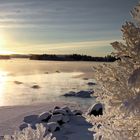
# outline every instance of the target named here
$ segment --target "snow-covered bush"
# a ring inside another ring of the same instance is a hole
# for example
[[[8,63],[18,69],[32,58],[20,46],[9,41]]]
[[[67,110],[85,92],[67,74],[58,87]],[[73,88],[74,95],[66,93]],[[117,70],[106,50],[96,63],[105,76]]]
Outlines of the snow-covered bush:
[[[111,44],[115,51],[111,54],[118,58],[116,62],[112,64],[105,64],[94,68],[95,75],[97,80],[101,86],[101,92],[96,92],[99,101],[105,104],[105,108],[104,117],[99,117],[97,122],[103,125],[99,128],[93,128],[96,132],[96,139],[99,140],[101,139],[106,140],[140,140],[140,4],[135,7],[133,11],[131,12],[133,16],[137,23],[127,22],[123,25],[121,30],[123,34],[123,40],[125,41],[119,42],[115,42],[111,43]],[[93,123],[96,121],[96,118],[90,118]],[[94,125],[98,127],[98,124]]]
[[[130,22],[126,22],[126,24],[122,26],[123,38],[125,40],[125,44],[118,42],[111,43],[113,47],[116,51],[112,54],[119,58],[119,60],[114,64],[110,64],[112,65],[105,64],[96,68],[95,67],[97,79],[99,80],[103,90],[103,94],[99,95],[104,99],[103,101],[108,105],[106,109],[109,109],[109,113],[111,108],[112,110],[114,111],[110,113],[115,113],[119,111],[124,108],[124,109],[128,111],[127,113],[131,113],[134,115],[139,115],[140,113],[140,104],[136,104],[136,106],[130,107],[129,99],[132,104],[132,99],[134,100],[133,102],[135,102],[135,98],[140,96],[139,90],[140,86],[140,78],[137,77],[140,73],[140,28],[139,28],[132,23]],[[114,108],[115,106],[115,112],[114,110],[113,106]],[[126,113],[125,110],[124,113]]]
[[[30,127],[30,126],[23,130],[24,131],[19,131],[15,132],[15,134],[11,136],[7,135],[3,137],[5,138],[2,140],[57,140],[54,138],[52,138],[52,134],[51,133],[45,136],[46,129],[42,124],[38,124],[37,123],[36,128],[35,130]]]

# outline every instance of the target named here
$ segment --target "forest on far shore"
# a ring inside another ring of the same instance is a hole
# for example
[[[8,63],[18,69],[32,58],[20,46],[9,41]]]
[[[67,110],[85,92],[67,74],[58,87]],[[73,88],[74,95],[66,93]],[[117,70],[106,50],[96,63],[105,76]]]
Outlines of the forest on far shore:
[[[117,60],[118,59],[110,55],[108,55],[104,57],[97,57],[85,55],[75,54],[67,55],[63,55],[47,54],[32,54],[28,55],[20,54],[12,54],[10,55],[0,55],[0,59],[5,59],[20,58],[26,58],[32,60],[39,60],[46,61],[44,60],[48,61],[46,60],[53,61],[89,61],[104,62],[113,62]]]
[[[105,62],[113,62],[117,60],[116,58],[110,55],[108,55],[104,57],[96,57],[85,55],[76,54],[68,55],[59,55],[47,54],[44,54],[40,55],[30,55],[30,59],[33,60],[43,60],[58,61],[90,61]]]

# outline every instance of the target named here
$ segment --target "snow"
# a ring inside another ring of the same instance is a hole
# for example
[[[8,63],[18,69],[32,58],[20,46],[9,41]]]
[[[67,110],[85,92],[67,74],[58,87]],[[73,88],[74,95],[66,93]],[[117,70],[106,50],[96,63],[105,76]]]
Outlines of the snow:
[[[12,135],[15,130],[19,130],[19,125],[21,129],[25,128],[28,126],[32,126],[30,127],[35,128],[37,123],[41,121],[39,120],[42,118],[38,118],[43,116],[43,120],[45,118],[45,114],[47,117],[50,109],[51,110],[53,117],[50,119],[52,119],[52,123],[51,121],[47,122],[42,122],[46,129],[52,132],[53,132],[53,137],[54,135],[57,139],[58,140],[77,140],[78,137],[80,140],[84,140],[88,139],[89,140],[93,140],[93,132],[89,131],[88,129],[92,127],[92,124],[91,124],[85,120],[87,119],[82,116],[78,115],[78,116],[71,112],[76,112],[75,107],[76,109],[78,108],[76,105],[72,104],[66,104],[70,107],[67,107],[65,103],[58,103],[54,102],[56,103],[51,103],[38,105],[26,106],[3,107],[0,108],[0,114],[2,114],[0,117],[0,136],[7,135]],[[57,123],[58,119],[61,120],[61,118],[64,122],[64,124],[62,126]],[[54,114],[53,116],[53,111],[57,111],[59,110],[59,114]],[[56,106],[61,107],[63,108],[58,109],[54,109],[54,106]],[[67,110],[66,115],[63,110]],[[77,112],[80,112],[78,109]],[[59,129],[60,127],[60,131]]]
[[[75,104],[70,104],[63,102],[53,102],[49,103],[36,105],[24,106],[14,106],[0,107],[0,136],[2,136],[6,134],[14,134],[12,133],[16,130],[19,130],[19,124],[20,126],[23,122],[25,116],[31,116],[32,114],[32,121],[35,120],[38,115],[34,115],[37,114],[39,114],[45,111],[50,111],[48,110],[55,108],[53,107],[57,105],[60,106],[69,105],[70,107],[75,108],[75,107],[77,108]],[[28,119],[30,118],[25,118],[26,120],[31,121],[31,120]]]
[[[30,126],[22,131],[19,131],[15,133],[15,134],[11,136],[10,135],[6,135],[5,134],[4,139],[2,137],[2,140],[52,140],[56,140],[56,138],[52,136],[52,133],[50,133],[45,136],[44,137],[46,130],[46,128],[41,124],[37,124],[36,126],[36,130],[32,129]]]
[[[129,86],[134,89],[138,92],[140,91],[140,68],[139,68],[135,70],[129,78],[128,81]]]

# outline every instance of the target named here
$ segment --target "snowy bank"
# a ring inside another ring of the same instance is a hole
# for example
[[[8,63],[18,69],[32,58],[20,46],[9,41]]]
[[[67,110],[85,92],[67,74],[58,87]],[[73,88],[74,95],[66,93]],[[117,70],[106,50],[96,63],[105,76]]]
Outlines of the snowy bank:
[[[5,122],[5,126],[6,130],[10,130],[9,133],[3,132],[3,134],[13,134],[14,127],[15,126],[21,126],[19,127],[23,132],[27,131],[28,128],[30,132],[33,131],[34,131],[35,134],[37,132],[33,130],[36,129],[43,129],[41,130],[39,131],[44,131],[40,134],[44,133],[46,137],[51,132],[53,135],[54,138],[55,136],[57,140],[77,140],[78,138],[81,140],[93,140],[93,132],[89,131],[90,128],[92,128],[92,124],[86,121],[86,119],[83,115],[82,117],[82,111],[74,109],[76,108],[71,105],[71,109],[68,107],[67,106],[61,107],[62,105],[60,102],[58,107],[58,102],[57,105],[54,109],[52,106],[52,104],[49,104],[45,106],[40,106],[28,107],[28,111],[26,107],[15,107],[15,109],[9,108],[8,107],[3,110],[7,110],[6,114],[8,115],[4,117],[8,119],[9,120],[7,117],[8,116],[11,116],[15,114],[17,114],[9,119],[11,119],[11,121],[7,121],[7,123]],[[30,112],[31,110],[29,109],[34,109],[34,111]],[[9,114],[8,113],[8,112],[11,113],[13,112],[13,114],[11,115]],[[40,113],[45,110],[47,110],[46,112]],[[42,126],[38,126],[38,124],[42,124]],[[0,126],[1,127],[3,123],[1,123]],[[29,115],[29,111],[31,115]],[[12,126],[13,128],[9,128]],[[24,115],[25,117],[22,116]],[[1,131],[0,132],[2,135]]]

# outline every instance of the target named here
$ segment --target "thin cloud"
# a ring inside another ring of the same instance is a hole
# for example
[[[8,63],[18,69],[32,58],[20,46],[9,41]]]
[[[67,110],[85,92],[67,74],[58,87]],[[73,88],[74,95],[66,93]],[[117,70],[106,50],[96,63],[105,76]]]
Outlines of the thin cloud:
[[[77,42],[62,43],[43,44],[39,45],[34,45],[34,47],[38,48],[42,47],[40,48],[44,48],[44,47],[49,50],[60,49],[64,49],[77,48],[81,48],[92,47],[96,48],[106,46],[110,46],[110,42],[111,43],[115,41],[115,38],[113,41],[113,39],[111,40],[105,40],[91,41]]]

